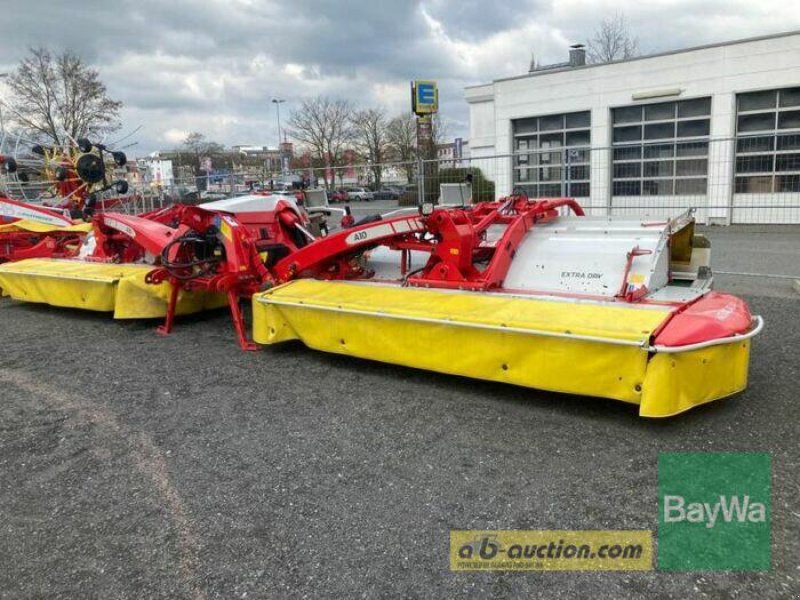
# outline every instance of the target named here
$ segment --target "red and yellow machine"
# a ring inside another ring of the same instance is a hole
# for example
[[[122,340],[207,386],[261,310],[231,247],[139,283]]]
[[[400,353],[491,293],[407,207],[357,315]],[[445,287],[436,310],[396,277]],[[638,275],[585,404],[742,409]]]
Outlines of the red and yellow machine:
[[[26,158],[0,155],[0,162],[7,177],[15,178],[20,185],[24,182],[47,188],[37,201],[27,203],[66,211],[74,217],[81,217],[87,205],[92,210],[108,210],[123,203],[128,190],[128,182],[123,178],[115,177],[115,170],[125,167],[128,158],[124,152],[112,150],[103,144],[81,138],[65,147],[34,145]],[[105,198],[105,193],[111,191],[119,196]],[[30,173],[35,173],[37,181],[30,182]]]
[[[435,208],[427,214],[376,221],[334,234],[289,256],[271,269],[276,287],[253,297],[254,341],[268,345],[298,338],[311,348],[414,367],[560,392],[606,397],[639,405],[641,416],[666,417],[746,388],[751,338],[763,328],[761,318],[752,316],[743,300],[711,290],[708,241],[694,233],[694,220],[689,214],[659,223],[603,217],[587,217],[573,199],[534,201],[519,195],[463,209]]]
[[[532,200],[520,194],[470,207],[434,207],[386,218],[377,216],[316,239],[308,229],[308,218],[290,197],[254,195],[196,207],[176,207],[141,218],[105,213],[95,217],[93,231],[78,260],[23,261],[0,267],[0,286],[14,298],[114,312],[116,317],[166,316],[161,332],[170,332],[176,315],[228,303],[241,347],[246,349],[297,339],[316,349],[414,367],[561,392],[600,396],[638,404],[641,416],[666,417],[746,388],[750,341],[763,325],[737,297],[712,291],[708,243],[696,233],[690,213],[664,222],[586,216],[574,199]],[[253,298],[253,343],[247,339],[239,300]],[[90,289],[98,290],[96,303],[89,305]]]
[[[95,213],[79,248],[70,248],[70,255],[44,253],[33,259],[19,261],[0,266],[0,287],[4,294],[18,300],[111,313],[118,319],[169,317],[161,331],[170,331],[174,317],[230,304],[243,347],[249,346],[243,327],[238,302],[259,289],[269,272],[263,261],[269,264],[309,243],[313,237],[308,231],[310,220],[293,195],[256,195],[211,203],[200,207],[178,205],[136,216],[110,212]]]
[[[0,195],[0,259],[0,263],[39,257],[68,257],[76,254],[86,234],[92,227],[88,224],[76,223],[70,217],[68,212],[56,209],[24,203]]]

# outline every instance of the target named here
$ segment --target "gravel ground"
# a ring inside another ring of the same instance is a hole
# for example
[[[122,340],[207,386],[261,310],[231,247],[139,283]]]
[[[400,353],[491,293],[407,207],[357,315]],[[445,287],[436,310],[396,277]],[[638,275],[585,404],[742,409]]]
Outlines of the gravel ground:
[[[546,393],[317,353],[294,344],[249,354],[237,350],[225,311],[181,320],[173,336],[158,339],[150,322],[115,322],[104,316],[0,301],[0,598],[328,598],[375,597],[446,598],[465,596],[576,598],[787,598],[800,596],[800,493],[797,382],[800,377],[800,296],[787,289],[731,278],[743,286],[752,309],[766,318],[767,328],[754,343],[750,388],[738,396],[663,422],[639,419],[635,408],[621,403]],[[775,468],[773,570],[768,573],[568,573],[454,574],[448,570],[448,531],[469,528],[599,529],[655,529],[657,521],[657,453],[676,450],[755,450],[772,452]],[[712,230],[710,236],[720,238],[729,270],[743,270],[750,257],[734,260],[738,248],[750,254],[773,249],[756,231]],[[789,259],[799,245],[788,231]]]

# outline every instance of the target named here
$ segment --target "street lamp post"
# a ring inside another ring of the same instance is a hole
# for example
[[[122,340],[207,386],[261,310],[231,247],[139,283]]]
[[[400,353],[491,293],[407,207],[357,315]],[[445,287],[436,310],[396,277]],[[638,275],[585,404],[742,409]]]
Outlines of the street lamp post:
[[[284,172],[284,166],[282,146],[281,147],[282,141],[280,118],[280,104],[286,101],[283,99],[277,98],[273,98],[272,101],[276,106],[277,123],[278,131],[278,153],[280,165],[280,170],[283,175]]]

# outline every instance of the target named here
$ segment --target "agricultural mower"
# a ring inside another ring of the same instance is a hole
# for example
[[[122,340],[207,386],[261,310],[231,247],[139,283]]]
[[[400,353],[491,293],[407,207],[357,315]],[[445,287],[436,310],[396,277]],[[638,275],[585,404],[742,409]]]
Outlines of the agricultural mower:
[[[91,227],[87,224],[75,223],[66,211],[24,203],[0,195],[0,263],[38,257],[62,257],[75,256],[85,235]]]
[[[496,201],[458,208],[427,206],[420,211],[368,218],[357,224],[347,217],[341,230],[317,238],[308,230],[309,220],[289,197],[248,196],[195,207],[177,207],[142,219],[107,213],[94,218],[93,250],[80,261],[25,261],[0,267],[0,286],[14,298],[115,312],[117,317],[166,315],[161,333],[170,332],[175,314],[228,303],[240,345],[247,350],[298,338],[311,348],[408,366],[567,393],[607,397],[640,405],[640,415],[663,418],[746,388],[750,340],[764,325],[740,299],[713,291],[707,240],[695,234],[692,214],[658,222],[587,216],[573,199],[535,200],[516,194]],[[238,300],[252,297],[254,343],[247,339]],[[100,281],[97,305],[88,306],[89,289]],[[116,275],[115,269],[136,270],[135,275]]]
[[[294,195],[276,194],[258,194],[195,206],[178,205],[135,216],[104,211],[95,213],[81,247],[71,256],[49,256],[7,264],[0,267],[0,287],[4,294],[19,300],[112,313],[118,319],[167,317],[161,333],[170,332],[175,314],[186,314],[229,304],[242,347],[253,348],[245,335],[239,300],[260,289],[268,274],[267,266],[315,239],[311,231],[315,226],[308,214],[298,206]]]

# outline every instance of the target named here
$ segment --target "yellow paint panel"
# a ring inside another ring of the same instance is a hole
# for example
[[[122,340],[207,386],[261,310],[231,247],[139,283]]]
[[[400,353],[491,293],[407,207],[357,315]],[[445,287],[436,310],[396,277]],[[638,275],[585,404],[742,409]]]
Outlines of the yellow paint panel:
[[[734,394],[747,388],[750,347],[750,341],[740,341],[735,343],[720,345],[678,354],[658,354],[653,357],[648,367],[644,385],[640,411],[641,416],[654,417],[666,417],[681,413],[695,406]]]
[[[378,311],[382,314],[409,317],[434,318],[513,328],[609,338],[633,342],[648,342],[650,334],[668,315],[669,309],[665,307],[635,307],[628,304],[611,302],[583,302],[547,300],[529,296],[515,297],[490,293],[436,290],[423,288],[303,279],[279,287],[262,294],[260,298],[267,303],[272,299],[281,302],[302,303],[308,306],[331,308],[339,307],[352,310]]]
[[[606,397],[639,403],[648,354],[635,345],[615,345],[522,332],[485,329],[414,320],[431,318],[527,330],[609,337],[632,342],[647,340],[650,333],[666,316],[666,311],[639,310],[605,306],[513,298],[477,293],[451,293],[435,290],[301,280],[254,297],[254,340],[265,345],[298,338],[311,348],[413,367],[553,391]],[[340,307],[345,309],[380,311],[381,315],[372,316],[319,309]],[[293,302],[293,307],[272,302]]]
[[[641,416],[668,417],[697,405],[735,393],[747,386],[748,344],[733,343],[680,354],[652,354],[640,345],[669,314],[666,308],[649,309],[616,303],[581,303],[384,285],[298,280],[253,297],[253,339],[260,344],[273,344],[298,338],[314,349],[405,366],[552,391],[610,398],[641,405]],[[605,343],[544,334],[580,335],[606,339]]]
[[[82,232],[87,233],[92,230],[92,223],[81,223],[65,227],[47,224],[35,221],[26,220],[22,220],[12,223],[0,225],[0,233],[12,231],[26,231],[38,233],[45,233],[57,231],[72,232]]]
[[[43,259],[30,259],[0,265],[0,287],[4,295],[20,301],[48,304],[54,306],[104,312],[114,312],[114,318],[122,319],[141,318],[159,318],[165,316],[169,292],[169,284],[149,285],[145,283],[145,275],[154,268],[150,265],[97,263],[74,260]],[[227,302],[224,295],[196,292],[180,292],[177,314],[187,314],[223,305]]]

